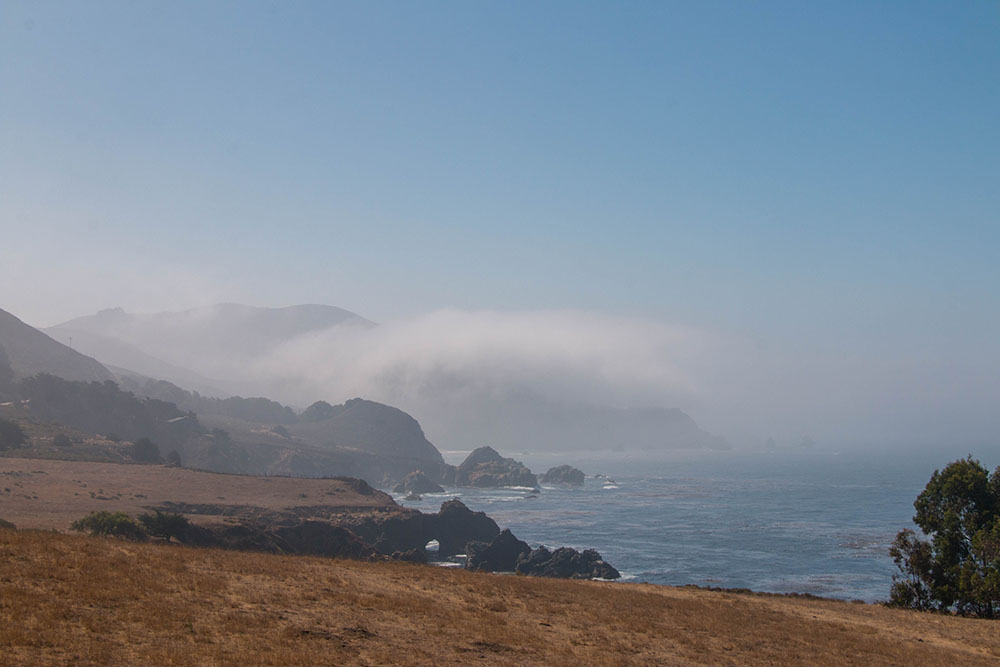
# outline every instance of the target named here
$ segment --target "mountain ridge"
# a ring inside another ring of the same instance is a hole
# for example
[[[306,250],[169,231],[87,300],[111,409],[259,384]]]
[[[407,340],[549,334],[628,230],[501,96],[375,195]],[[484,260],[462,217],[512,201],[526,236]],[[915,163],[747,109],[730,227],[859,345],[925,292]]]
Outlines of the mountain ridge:
[[[114,380],[114,375],[96,360],[73,349],[23,321],[7,311],[0,309],[0,344],[3,348],[14,380],[22,379],[41,373],[47,373],[72,380],[81,381],[97,381]]]

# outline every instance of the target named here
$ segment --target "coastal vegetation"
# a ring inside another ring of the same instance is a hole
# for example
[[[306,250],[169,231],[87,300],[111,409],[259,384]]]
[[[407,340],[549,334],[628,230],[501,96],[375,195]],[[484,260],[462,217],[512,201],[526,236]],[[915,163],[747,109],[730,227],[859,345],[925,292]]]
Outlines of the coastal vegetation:
[[[891,605],[905,608],[955,613],[993,619],[1000,617],[1000,466],[991,474],[981,463],[970,457],[952,463],[934,474],[914,503],[916,510],[914,521],[928,539],[921,539],[913,530],[903,529],[898,534],[889,552],[901,572],[894,577],[890,600]]]

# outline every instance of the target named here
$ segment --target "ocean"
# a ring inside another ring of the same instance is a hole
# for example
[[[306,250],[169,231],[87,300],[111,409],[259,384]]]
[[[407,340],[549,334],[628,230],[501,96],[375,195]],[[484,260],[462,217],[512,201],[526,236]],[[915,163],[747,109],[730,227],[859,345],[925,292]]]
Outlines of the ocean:
[[[913,502],[934,471],[967,454],[793,450],[752,453],[742,452],[679,451],[658,455],[620,453],[598,457],[591,453],[544,455],[503,453],[523,462],[539,475],[552,466],[567,462],[588,474],[582,489],[543,485],[536,498],[526,489],[449,489],[443,494],[427,494],[419,501],[397,500],[404,505],[433,513],[445,499],[457,497],[473,510],[482,510],[531,546],[594,548],[623,574],[623,580],[660,584],[735,587],[778,593],[808,593],[825,597],[872,602],[887,599],[895,566],[888,554],[889,545],[900,528],[912,527]],[[995,448],[979,459],[990,469],[1000,462]],[[449,463],[460,463],[467,452],[444,452]]]

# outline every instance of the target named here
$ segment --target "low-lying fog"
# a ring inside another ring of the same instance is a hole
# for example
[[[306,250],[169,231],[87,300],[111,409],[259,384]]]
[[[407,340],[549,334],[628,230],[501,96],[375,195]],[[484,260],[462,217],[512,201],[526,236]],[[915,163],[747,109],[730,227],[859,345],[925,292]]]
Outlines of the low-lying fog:
[[[346,311],[289,308],[279,326],[264,332],[237,307],[213,307],[164,318],[105,313],[104,318],[123,317],[105,331],[165,362],[193,371],[223,392],[265,396],[300,407],[320,398],[335,403],[358,395],[400,407],[419,419],[430,439],[443,449],[465,449],[484,443],[516,451],[599,446],[608,410],[680,408],[703,429],[737,447],[795,447],[809,441],[823,447],[908,445],[962,447],[989,441],[1000,425],[996,403],[1000,365],[996,359],[967,359],[959,350],[938,356],[906,344],[860,348],[820,341],[767,341],[650,320],[579,311],[475,311],[447,309],[375,325]],[[608,438],[607,447],[628,447],[629,430],[615,442]],[[86,339],[78,335],[75,345],[86,353]]]

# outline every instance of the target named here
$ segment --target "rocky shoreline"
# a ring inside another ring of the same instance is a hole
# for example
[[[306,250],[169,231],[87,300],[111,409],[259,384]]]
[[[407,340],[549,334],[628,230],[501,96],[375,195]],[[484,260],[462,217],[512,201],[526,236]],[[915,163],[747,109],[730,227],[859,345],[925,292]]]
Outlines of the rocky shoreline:
[[[396,560],[424,563],[457,561],[468,569],[477,571],[510,572],[532,576],[584,579],[617,579],[621,575],[594,550],[577,551],[567,546],[551,551],[542,546],[533,549],[482,512],[474,512],[457,499],[444,501],[438,513],[430,514],[400,507],[361,512],[338,512],[339,507],[307,506],[279,512],[261,511],[251,507],[199,506],[168,502],[149,508],[155,511],[188,516],[227,517],[226,521],[190,521],[175,538],[181,543],[196,546],[365,560]],[[437,551],[428,553],[427,545],[437,541]]]

